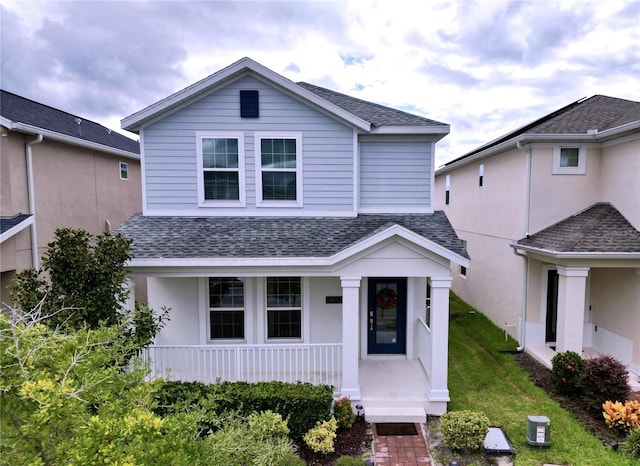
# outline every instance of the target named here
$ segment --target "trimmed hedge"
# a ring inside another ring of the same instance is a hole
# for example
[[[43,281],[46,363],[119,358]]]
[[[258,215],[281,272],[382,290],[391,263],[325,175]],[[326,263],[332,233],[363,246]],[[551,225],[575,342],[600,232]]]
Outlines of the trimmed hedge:
[[[252,413],[270,410],[281,415],[288,423],[291,438],[298,440],[320,421],[329,420],[333,399],[333,387],[326,385],[313,385],[308,383],[260,382],[256,383],[238,382],[225,382],[207,385],[199,382],[164,381],[156,397],[158,414],[162,415],[180,411],[197,409],[204,410],[212,409],[217,416],[227,412],[237,412],[244,417]]]

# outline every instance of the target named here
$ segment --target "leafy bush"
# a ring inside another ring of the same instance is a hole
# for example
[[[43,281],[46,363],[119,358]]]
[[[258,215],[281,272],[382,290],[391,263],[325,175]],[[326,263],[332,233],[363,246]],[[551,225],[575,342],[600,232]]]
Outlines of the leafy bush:
[[[625,454],[634,458],[640,458],[640,428],[634,428],[628,436],[626,440],[620,445],[620,451]]]
[[[479,450],[483,447],[485,438],[489,430],[489,419],[482,413],[465,410],[460,411],[452,411],[445,414],[441,418],[441,429],[444,442],[454,450],[466,449],[471,450]]]
[[[333,415],[336,419],[339,429],[349,429],[353,426],[356,417],[352,407],[351,401],[348,397],[344,397],[334,402],[333,409]]]
[[[569,395],[579,395],[582,391],[579,383],[581,374],[585,364],[585,360],[577,352],[569,351],[560,353],[556,353],[551,361],[552,365],[551,378],[555,391],[560,394]]]
[[[608,427],[623,431],[627,431],[636,428],[640,428],[640,401],[636,400],[626,401],[624,404],[618,401],[615,402],[607,401],[602,405],[603,411],[603,416]]]
[[[273,461],[272,466],[306,466],[305,461],[293,452],[288,452],[280,458]]]
[[[330,453],[334,451],[334,442],[336,437],[337,423],[336,418],[332,418],[329,420],[320,422],[306,433],[303,438],[304,442],[315,452],[326,454]]]
[[[599,412],[605,400],[627,400],[630,390],[628,383],[628,373],[626,367],[621,363],[612,357],[604,355],[593,358],[587,360],[581,374],[579,382],[585,400],[589,409]]]
[[[364,462],[362,458],[358,458],[349,456],[342,456],[336,460],[335,466],[363,466]]]
[[[158,413],[163,414],[183,411],[187,409],[199,409],[202,413],[202,421],[209,428],[215,428],[212,424],[207,422],[207,412],[213,410],[216,415],[237,411],[241,416],[248,416],[252,413],[270,410],[281,415],[287,421],[291,439],[300,440],[308,430],[315,426],[317,422],[329,419],[333,397],[333,388],[325,385],[318,386],[307,383],[261,382],[257,383],[237,382],[225,382],[207,385],[197,382],[178,382],[166,381],[157,396]]]
[[[283,420],[281,415],[268,410],[259,414],[257,413],[252,413],[248,418],[249,429],[259,434],[260,438],[270,438],[287,437],[289,430],[287,426],[287,422]]]

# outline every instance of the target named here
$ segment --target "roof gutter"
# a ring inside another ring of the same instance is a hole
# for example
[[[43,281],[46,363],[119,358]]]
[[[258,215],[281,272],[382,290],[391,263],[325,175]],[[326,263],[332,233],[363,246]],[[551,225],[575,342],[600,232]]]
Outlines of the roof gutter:
[[[33,215],[34,220],[31,224],[30,228],[31,234],[32,265],[35,269],[39,268],[39,260],[36,222],[35,219],[36,215],[35,198],[34,178],[33,175],[32,146],[39,144],[43,141],[44,135],[40,133],[37,134],[35,139],[27,142],[25,146],[25,151],[27,170],[28,201],[29,205],[29,213]]]
[[[9,129],[37,134],[45,136],[49,139],[58,141],[94,150],[97,150],[122,157],[136,160],[140,160],[140,155],[134,152],[118,149],[105,145],[88,141],[71,136],[66,135],[53,131],[18,122],[11,122]]]
[[[601,260],[612,259],[619,260],[623,259],[632,260],[640,260],[640,251],[636,252],[565,252],[558,252],[515,243],[512,243],[510,246],[515,249],[530,253],[538,254],[558,259],[596,259]]]

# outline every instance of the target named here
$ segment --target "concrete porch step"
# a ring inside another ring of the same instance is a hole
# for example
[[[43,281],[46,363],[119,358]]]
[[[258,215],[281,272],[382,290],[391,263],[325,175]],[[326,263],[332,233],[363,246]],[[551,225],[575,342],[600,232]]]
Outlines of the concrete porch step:
[[[365,408],[365,421],[372,423],[415,423],[426,423],[426,414],[424,408],[420,407],[392,407],[370,406]]]

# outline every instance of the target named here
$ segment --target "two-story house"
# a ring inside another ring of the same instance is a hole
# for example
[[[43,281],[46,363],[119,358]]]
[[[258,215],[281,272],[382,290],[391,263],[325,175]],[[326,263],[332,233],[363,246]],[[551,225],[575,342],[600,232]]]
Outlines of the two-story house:
[[[12,283],[16,274],[29,266],[38,267],[40,258],[53,238],[56,228],[66,227],[83,229],[93,234],[98,234],[115,228],[134,213],[140,212],[142,207],[139,150],[138,142],[89,120],[6,91],[0,91],[0,270],[1,308],[10,304],[7,286]]]
[[[443,413],[449,398],[447,383],[448,304],[451,263],[468,266],[468,255],[443,212],[433,210],[435,143],[449,133],[448,125],[304,83],[295,83],[246,57],[208,77],[122,120],[122,127],[140,135],[143,178],[143,213],[127,220],[118,231],[133,238],[132,274],[147,276],[149,303],[153,308],[170,307],[170,320],[149,352],[155,374],[186,380],[282,380],[332,384],[338,393],[360,401],[370,419],[414,418],[425,421],[425,413]],[[430,308],[426,307],[427,281],[431,285]]]
[[[548,365],[555,351],[575,351],[586,355],[609,354],[628,365],[634,373],[640,372],[640,102],[597,95],[573,103],[535,121],[446,164],[436,172],[436,205],[444,209],[460,237],[467,242],[469,254],[473,257],[473,268],[456,270],[453,289],[520,341],[520,346]]]

